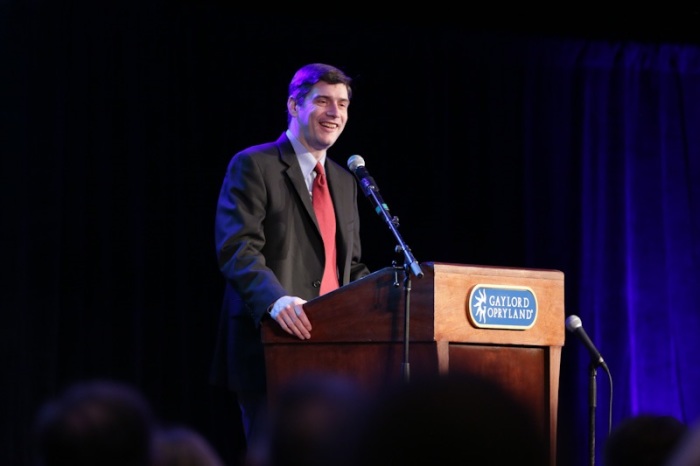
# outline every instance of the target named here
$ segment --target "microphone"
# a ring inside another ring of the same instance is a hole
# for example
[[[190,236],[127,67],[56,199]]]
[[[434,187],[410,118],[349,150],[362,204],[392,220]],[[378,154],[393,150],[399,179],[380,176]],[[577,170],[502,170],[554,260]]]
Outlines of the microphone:
[[[578,336],[587,348],[591,356],[594,363],[603,367],[607,370],[607,366],[598,350],[588,336],[584,329],[580,318],[575,315],[570,315],[566,320],[566,329]]]
[[[381,216],[384,211],[387,215],[387,219],[391,219],[391,215],[389,213],[389,208],[380,195],[379,190],[374,179],[369,173],[366,168],[364,159],[359,155],[353,155],[347,160],[347,165],[351,172],[355,174],[364,193],[372,202],[375,208],[376,213]]]
[[[349,169],[356,177],[365,195],[373,205],[377,214],[382,217],[393,233],[398,243],[396,251],[404,253],[405,260],[405,264],[409,265],[415,276],[422,278],[424,275],[417,260],[413,256],[409,248],[406,244],[398,231],[399,223],[398,218],[390,215],[389,208],[380,195],[375,181],[366,169],[364,159],[358,155],[353,155],[347,160],[347,165]]]

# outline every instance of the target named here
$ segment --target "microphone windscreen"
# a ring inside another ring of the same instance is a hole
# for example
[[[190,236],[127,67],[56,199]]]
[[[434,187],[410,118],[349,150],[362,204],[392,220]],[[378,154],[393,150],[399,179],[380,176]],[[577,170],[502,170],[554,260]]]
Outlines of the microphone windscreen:
[[[581,320],[578,316],[574,315],[570,315],[566,320],[566,327],[570,332],[574,332],[574,331],[582,326],[582,324]]]
[[[365,162],[363,158],[359,155],[353,155],[348,159],[347,164],[348,168],[354,173],[356,169],[361,166],[365,166]]]

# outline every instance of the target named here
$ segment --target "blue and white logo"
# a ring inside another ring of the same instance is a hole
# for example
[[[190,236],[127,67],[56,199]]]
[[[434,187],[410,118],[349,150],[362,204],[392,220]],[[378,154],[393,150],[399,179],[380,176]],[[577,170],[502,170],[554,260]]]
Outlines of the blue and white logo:
[[[524,287],[478,284],[472,289],[469,296],[469,316],[473,325],[480,328],[490,328],[524,330],[533,327],[537,317],[537,300],[535,294],[530,288]]]

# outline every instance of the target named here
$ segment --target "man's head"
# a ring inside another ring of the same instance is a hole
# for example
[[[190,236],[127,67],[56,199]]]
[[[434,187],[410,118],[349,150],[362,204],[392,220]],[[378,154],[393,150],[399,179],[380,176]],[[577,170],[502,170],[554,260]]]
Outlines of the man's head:
[[[289,85],[289,95],[287,103],[288,115],[288,127],[301,143],[305,145],[312,153],[326,150],[333,145],[344,129],[348,116],[348,109],[352,95],[351,78],[338,68],[325,64],[315,63],[304,66],[296,72]]]
[[[156,421],[148,402],[135,388],[121,383],[109,381],[88,381],[74,384],[59,397],[48,401],[42,406],[37,415],[35,430],[39,463],[44,466],[101,466],[122,465],[147,466],[151,460],[151,436]]]
[[[352,79],[341,70],[331,65],[318,63],[305,65],[296,72],[289,85],[289,97],[295,100],[298,104],[302,104],[307,95],[313,86],[320,81],[330,84],[342,84],[346,86],[348,99],[352,99],[352,88],[351,90]]]

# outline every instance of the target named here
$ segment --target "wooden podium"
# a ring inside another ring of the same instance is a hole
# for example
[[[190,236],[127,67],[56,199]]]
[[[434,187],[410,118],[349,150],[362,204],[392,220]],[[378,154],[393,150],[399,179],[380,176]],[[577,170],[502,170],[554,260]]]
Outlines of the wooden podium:
[[[410,376],[426,376],[464,371],[484,376],[501,385],[531,410],[549,443],[551,466],[556,462],[557,416],[561,353],[565,338],[564,297],[564,273],[554,270],[526,269],[435,263],[422,263],[424,278],[411,277],[410,293],[406,293],[403,269],[388,267],[306,303],[304,307],[313,327],[311,340],[301,340],[288,334],[272,321],[264,321],[262,331],[270,399],[273,404],[277,392],[289,379],[308,371],[348,375],[370,390],[404,377],[408,366]],[[482,286],[525,289],[535,298],[536,317],[528,328],[485,328],[477,323],[470,312],[470,296],[474,288]],[[408,296],[409,326],[408,362],[405,356],[405,335],[406,296]]]

